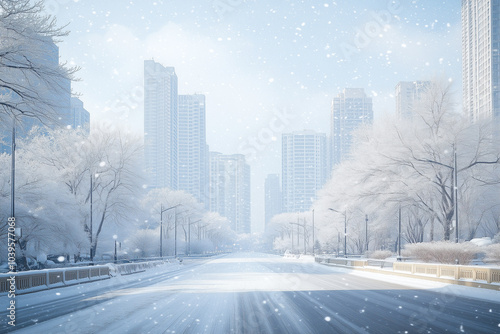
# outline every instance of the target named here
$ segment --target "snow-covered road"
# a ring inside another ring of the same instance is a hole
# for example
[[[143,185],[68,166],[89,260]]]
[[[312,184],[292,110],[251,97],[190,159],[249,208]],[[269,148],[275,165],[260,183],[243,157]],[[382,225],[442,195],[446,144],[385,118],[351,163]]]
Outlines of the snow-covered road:
[[[28,325],[14,333],[364,333],[500,333],[500,292],[488,291],[489,300],[470,297],[484,292],[480,289],[468,288],[450,289],[443,285],[426,283],[418,280],[407,280],[412,284],[422,282],[421,287],[402,285],[391,281],[371,279],[365,274],[353,274],[350,270],[327,267],[307,260],[286,259],[266,254],[247,253],[234,254],[203,261],[186,260],[185,264],[165,272],[155,271],[94,283],[19,296],[16,299],[20,306],[17,310],[18,326]]]

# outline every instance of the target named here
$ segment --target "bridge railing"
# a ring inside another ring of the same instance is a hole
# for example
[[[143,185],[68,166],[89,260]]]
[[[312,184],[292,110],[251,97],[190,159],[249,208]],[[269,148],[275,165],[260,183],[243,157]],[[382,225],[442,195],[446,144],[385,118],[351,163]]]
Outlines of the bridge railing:
[[[449,278],[457,280],[468,280],[476,282],[482,281],[488,283],[500,283],[500,268],[495,268],[476,266],[448,265],[444,264],[412,263],[414,262],[392,262],[380,260],[339,258],[331,258],[323,256],[319,256],[315,258],[315,262],[353,267],[378,267],[400,272],[404,272],[416,275],[423,275],[441,278]]]
[[[475,281],[484,281],[487,283],[500,283],[500,268],[494,268],[475,266],[448,265],[440,264],[403,263],[399,262],[393,262],[393,271],[408,272],[412,274],[428,275],[438,277],[449,278],[459,280],[461,279]]]
[[[146,262],[119,264],[113,264],[90,266],[62,268],[35,270],[23,272],[0,274],[0,296],[8,294],[10,290],[10,278],[14,276],[15,282],[15,293],[20,294],[48,289],[61,286],[65,286],[98,280],[107,279],[118,274],[125,275],[144,271],[148,269],[171,261],[168,260],[159,260]]]
[[[104,279],[110,277],[110,267],[106,265],[101,265],[97,266],[64,268],[37,270],[22,272],[7,274],[0,274],[0,294],[7,293],[11,287],[8,278],[15,277],[15,282],[16,294],[43,290],[55,287],[80,283],[83,281],[90,281]]]

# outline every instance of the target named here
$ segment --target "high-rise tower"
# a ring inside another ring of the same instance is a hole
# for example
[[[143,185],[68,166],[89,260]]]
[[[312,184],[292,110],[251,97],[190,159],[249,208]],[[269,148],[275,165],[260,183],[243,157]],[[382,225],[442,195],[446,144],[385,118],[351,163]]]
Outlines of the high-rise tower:
[[[179,95],[178,104],[178,189],[183,190],[191,194],[208,209],[209,202],[208,193],[208,154],[206,140],[205,95],[196,94],[194,95]]]
[[[149,187],[167,187],[171,189],[177,189],[178,185],[178,173],[177,156],[178,144],[177,140],[178,132],[177,126],[178,122],[178,81],[177,76],[173,67],[165,67],[158,63],[152,60],[144,60],[144,128],[145,162],[146,168],[149,178]]]
[[[327,177],[327,161],[326,134],[304,130],[306,131],[289,133],[282,135],[282,197],[283,201],[282,208],[283,212],[296,212],[307,211],[316,198],[316,192],[321,189],[325,182]]]
[[[463,104],[464,110],[471,122],[490,119],[499,122],[500,118],[500,0],[462,0],[462,48]]]
[[[240,154],[226,155],[216,152],[210,152],[210,211],[217,212],[229,220],[232,230],[239,234],[251,232],[250,187],[250,167],[245,160],[245,156]]]
[[[351,152],[352,138],[353,131],[362,125],[368,123],[372,123],[373,119],[372,101],[371,97],[367,97],[362,88],[346,88],[343,92],[333,99],[331,111],[331,121],[330,150],[332,167],[338,164],[349,157]]]

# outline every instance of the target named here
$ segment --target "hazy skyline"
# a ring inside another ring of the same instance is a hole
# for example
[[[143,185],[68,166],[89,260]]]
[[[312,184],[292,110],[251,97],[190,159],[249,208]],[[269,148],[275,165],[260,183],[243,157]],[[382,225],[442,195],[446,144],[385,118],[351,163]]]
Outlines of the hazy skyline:
[[[438,76],[454,80],[457,103],[461,102],[460,2],[452,1],[283,1],[278,4],[261,1],[159,1],[148,3],[113,1],[102,2],[87,0],[54,0],[47,2],[47,12],[56,15],[59,24],[69,23],[67,29],[72,32],[59,44],[61,60],[83,68],[77,75],[82,81],[73,84],[73,90],[79,94],[93,120],[106,120],[123,124],[138,132],[143,133],[143,60],[150,59],[175,68],[179,81],[179,94],[206,94],[207,140],[211,150],[226,154],[245,153],[252,170],[252,226],[258,232],[264,225],[264,178],[269,173],[281,173],[281,134],[306,129],[329,133],[330,100],[346,87],[361,88],[373,99],[375,122],[381,115],[395,111],[394,89],[398,81],[428,80]]]

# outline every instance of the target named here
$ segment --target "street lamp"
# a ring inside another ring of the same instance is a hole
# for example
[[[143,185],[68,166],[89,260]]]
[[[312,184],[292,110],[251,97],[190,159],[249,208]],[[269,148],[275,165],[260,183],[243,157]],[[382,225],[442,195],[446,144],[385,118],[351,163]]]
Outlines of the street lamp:
[[[160,257],[162,257],[162,242],[163,236],[162,238],[163,233],[162,229],[163,223],[163,212],[165,212],[171,209],[175,209],[177,207],[181,205],[182,204],[177,204],[177,205],[164,209],[163,210],[163,206],[161,203],[160,218]]]
[[[456,146],[454,145],[453,144],[454,164],[454,169],[453,167],[454,174],[454,196],[455,204],[454,208],[455,222],[455,242],[458,243],[459,241],[459,227],[458,206],[458,178],[457,161],[457,157]]]
[[[191,237],[190,226],[193,224],[197,223],[201,221],[201,219],[199,219],[193,222],[190,222],[190,220],[188,217],[188,255],[192,254],[191,253]]]
[[[344,217],[344,257],[348,258],[347,257],[346,245],[347,243],[347,219],[346,210],[343,211],[345,212],[341,212],[332,208],[329,208],[329,210],[342,214]]]
[[[399,205],[398,214],[398,254],[397,261],[401,261],[401,205]]]
[[[314,209],[312,209],[312,253],[313,257],[315,253],[314,251],[315,245],[315,239],[314,222]]]
[[[90,211],[89,231],[90,249],[90,261],[93,261],[94,254],[93,253],[93,201],[93,180],[94,176],[98,178],[98,174],[92,174],[92,170],[90,169],[89,168],[90,180],[90,189],[89,193]]]
[[[368,253],[368,216],[366,213],[365,218],[365,237],[366,249],[366,253]]]
[[[297,245],[297,249],[299,246],[299,238],[300,234],[299,231],[299,227],[303,227],[304,229],[304,235],[303,233],[304,238],[303,243],[304,241],[304,254],[306,254],[306,233],[305,218],[304,221],[304,225],[302,225],[298,222],[296,223],[290,222],[289,224],[293,225],[297,225],[297,240],[298,244]],[[293,233],[292,235],[292,246],[293,244]],[[293,226],[292,228],[292,234],[293,232]],[[299,219],[298,220],[299,222]]]
[[[16,143],[15,138],[16,140],[16,135],[15,118],[13,121],[12,133],[11,152],[11,207],[11,211],[10,216],[13,220],[15,217],[15,159]]]
[[[174,220],[174,257],[177,257],[177,211],[175,211]],[[190,210],[186,210],[181,212],[178,214],[182,214],[187,212]],[[178,206],[182,204],[177,205]]]
[[[117,235],[115,235],[117,234],[113,235],[114,243],[114,262],[116,265],[117,261]]]

